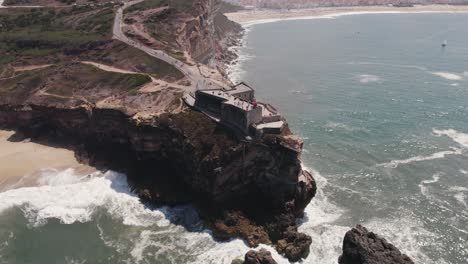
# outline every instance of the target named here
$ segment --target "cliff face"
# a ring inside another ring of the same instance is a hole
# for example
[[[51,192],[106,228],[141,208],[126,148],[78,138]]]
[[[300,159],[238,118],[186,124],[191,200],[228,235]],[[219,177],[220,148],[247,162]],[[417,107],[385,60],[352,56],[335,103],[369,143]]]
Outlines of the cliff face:
[[[301,167],[298,157],[302,146],[299,140],[290,135],[272,137],[262,142],[237,142],[223,129],[201,114],[187,109],[179,114],[164,114],[145,121],[132,118],[119,110],[78,107],[71,109],[60,109],[53,106],[44,106],[34,105],[24,106],[0,105],[0,121],[2,125],[14,127],[33,137],[52,134],[72,138],[80,149],[82,157],[86,157],[91,164],[104,163],[115,169],[122,169],[122,163],[113,160],[125,160],[125,169],[131,176],[144,177],[140,180],[155,180],[162,176],[168,176],[178,184],[177,188],[181,187],[190,191],[191,195],[198,199],[209,201],[211,205],[227,208],[241,209],[247,212],[253,212],[258,208],[264,208],[272,213],[289,212],[299,214],[313,194],[304,192],[303,183],[298,180],[301,175]],[[146,188],[149,192],[147,198],[159,202],[166,202],[163,196],[159,197],[157,190]],[[120,153],[111,153],[110,149],[125,150]],[[109,153],[109,158],[99,156],[103,153]]]
[[[202,217],[218,239],[243,237],[251,247],[263,243],[278,245],[278,250],[294,261],[306,256],[311,242],[311,237],[297,232],[296,220],[316,193],[316,186],[312,175],[302,170],[300,160],[303,142],[286,127],[280,135],[266,135],[261,139],[253,141],[240,140],[224,127],[198,112],[189,109],[181,99],[183,92],[189,90],[190,81],[172,66],[147,56],[142,52],[128,48],[122,43],[106,39],[106,43],[79,56],[70,56],[66,44],[57,44],[64,55],[55,59],[39,56],[30,61],[25,53],[12,53],[18,48],[12,47],[9,51],[12,58],[1,72],[0,85],[0,127],[16,129],[27,137],[46,139],[53,144],[73,149],[80,160],[102,169],[111,169],[126,173],[132,186],[142,199],[152,204],[170,204],[191,203],[198,208]],[[230,57],[224,52],[229,34],[241,29],[238,25],[227,21],[218,8],[218,2],[210,0],[169,0],[165,1],[145,1],[131,6],[125,12],[125,23],[143,38],[146,45],[163,50],[188,64],[193,64],[192,56],[199,61],[214,61]],[[39,32],[54,26],[61,28],[62,24],[53,19],[42,26],[43,19],[29,21],[30,25],[40,24]],[[58,13],[60,18],[68,21],[68,15],[79,16],[94,9],[87,8]],[[17,30],[21,16],[11,18],[12,31]],[[152,36],[159,36],[151,42],[149,32],[144,32],[151,24],[154,20]],[[78,30],[73,40],[82,40],[82,32]],[[107,17],[112,22],[113,10]],[[181,56],[181,50],[189,54]]]
[[[241,26],[229,20],[223,14],[224,11],[234,11],[233,7],[219,0],[196,0],[192,1],[178,0],[163,1],[159,4],[150,5],[138,4],[127,10],[125,15],[128,25],[126,28],[127,35],[131,36],[149,45],[162,49],[179,57],[183,57],[185,52],[185,57],[196,61],[214,66],[222,66],[223,62],[232,60],[236,55],[228,50],[229,46],[237,42],[243,31]]]
[[[241,142],[232,137],[227,129],[219,126],[202,114],[185,108],[177,113],[166,113],[143,119],[121,110],[82,106],[71,108],[59,107],[52,101],[46,101],[36,98],[35,104],[10,104],[0,101],[0,125],[17,129],[29,137],[46,137],[50,139],[62,138],[74,149],[81,160],[99,168],[111,169],[126,172],[135,190],[144,199],[155,204],[176,204],[190,202],[199,208],[203,218],[213,227],[219,238],[238,236],[245,238],[252,247],[260,243],[274,243],[283,238],[287,231],[296,233],[295,217],[300,216],[303,210],[315,193],[316,187],[312,176],[306,172],[302,172],[299,157],[303,142],[288,131],[282,135],[267,137],[260,142]]]

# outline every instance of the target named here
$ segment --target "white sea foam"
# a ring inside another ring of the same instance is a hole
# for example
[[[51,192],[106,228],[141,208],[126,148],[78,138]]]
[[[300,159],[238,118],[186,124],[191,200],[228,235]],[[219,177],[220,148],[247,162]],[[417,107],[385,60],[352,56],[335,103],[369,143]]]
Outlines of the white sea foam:
[[[468,207],[467,200],[468,188],[460,186],[454,186],[449,188],[449,191],[454,192],[454,198],[461,204],[465,207]]]
[[[328,129],[332,129],[331,130],[337,129],[349,131],[353,131],[354,129],[351,127],[347,125],[342,123],[333,122],[329,122],[324,126]]]
[[[168,225],[168,221],[160,211],[153,211],[148,209],[140,202],[138,198],[129,191],[125,176],[114,172],[108,172],[98,178],[96,173],[92,178],[83,178],[76,176],[72,170],[67,170],[49,174],[41,180],[43,184],[52,184],[48,185],[16,189],[0,193],[0,213],[10,208],[16,207],[21,209],[32,225],[41,225],[47,222],[48,219],[53,218],[59,219],[62,223],[67,224],[78,222],[86,222],[91,220],[94,213],[100,208],[104,209],[109,212],[112,216],[122,219],[122,222],[127,225],[148,226],[154,224],[161,226]]]
[[[233,46],[229,47],[229,50],[236,53],[238,57],[232,64],[227,66],[226,73],[229,79],[234,83],[242,81],[246,73],[242,66],[248,61],[256,57],[249,53],[246,47],[246,40],[248,36],[250,30],[246,29],[244,34],[240,42],[239,46]]]
[[[306,221],[300,225],[299,230],[309,235],[313,238],[313,244],[311,247],[311,252],[307,258],[302,263],[310,263],[335,264],[342,251],[341,250],[343,236],[350,228],[350,227],[337,224],[336,222],[346,211],[345,209],[341,208],[329,201],[323,190],[328,184],[327,180],[316,171],[312,169],[307,169],[313,174],[318,186],[317,194],[305,210],[307,221]]]
[[[467,13],[464,11],[402,11],[393,10],[389,11],[365,11],[343,12],[338,12],[331,14],[322,15],[300,16],[296,16],[276,18],[266,19],[261,19],[253,20],[245,22],[239,22],[244,28],[248,28],[254,26],[254,25],[270,23],[283,21],[302,20],[325,19],[335,19],[344,16],[360,15],[377,14],[399,14],[412,13],[416,14],[435,13]]]
[[[421,71],[425,71],[429,70],[425,67],[423,66],[414,65],[396,64],[389,64],[380,62],[376,62],[358,61],[350,61],[352,62],[348,62],[345,64],[352,65],[381,65],[393,67],[402,68],[416,69]]]
[[[462,80],[463,78],[463,77],[455,73],[445,72],[431,72],[432,74],[443,78],[449,80],[455,81]]]
[[[462,146],[466,148],[468,148],[468,134],[456,131],[457,130],[451,129],[447,129],[443,130],[433,129],[433,133],[438,136],[446,136],[450,138]]]
[[[421,192],[424,196],[429,197],[429,195],[427,185],[437,183],[442,175],[442,173],[435,173],[430,180],[424,180],[420,182],[418,186],[419,186]]]
[[[382,80],[379,76],[368,74],[361,74],[363,75],[358,75],[354,77],[361,83],[370,83],[382,81]]]
[[[459,85],[459,83],[451,83],[450,86],[454,87],[458,87]]]
[[[316,171],[311,169],[307,169],[313,174],[319,188],[317,194],[305,210],[306,215],[306,219],[299,227],[299,231],[312,236],[313,240],[313,246],[311,246],[311,252],[307,258],[300,262],[306,264],[316,263],[329,264],[335,264],[341,252],[342,239],[345,233],[350,227],[339,225],[335,223],[346,211],[330,202],[325,195],[323,189],[327,184],[327,180]],[[233,259],[238,258],[242,259],[244,254],[249,249],[243,241],[236,239],[225,243],[214,243],[205,251],[200,252],[195,263],[215,263],[230,264]],[[203,245],[207,243],[211,244],[211,236],[207,236],[205,240],[201,239],[201,234],[195,234],[196,238],[191,236],[190,240],[197,241],[197,249],[187,249],[191,252],[204,249]],[[266,245],[261,245],[255,249],[265,248],[271,252],[275,260],[281,264],[288,264],[288,260],[278,254],[274,248]]]
[[[375,218],[363,224],[371,231],[373,231],[383,237],[402,251],[402,253],[407,254],[415,263],[434,264],[445,264],[446,262],[442,260],[433,261],[421,251],[421,246],[423,246],[427,243],[437,243],[440,241],[440,237],[434,233],[430,232],[424,228],[424,224],[418,220],[409,216],[403,216],[405,217],[395,219],[379,218]]]
[[[410,163],[423,161],[432,160],[445,158],[448,155],[459,155],[463,153],[462,149],[453,148],[452,150],[443,151],[437,152],[427,156],[417,156],[406,159],[400,160],[393,160],[389,162],[376,165],[379,167],[394,168],[396,168],[402,164],[408,164]]]

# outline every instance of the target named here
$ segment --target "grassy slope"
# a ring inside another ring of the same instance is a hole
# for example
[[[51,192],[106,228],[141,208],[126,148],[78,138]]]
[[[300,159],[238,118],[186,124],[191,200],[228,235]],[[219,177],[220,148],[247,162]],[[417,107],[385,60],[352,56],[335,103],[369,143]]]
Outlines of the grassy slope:
[[[93,66],[79,63],[70,63],[51,66],[46,68],[28,71],[24,71],[12,78],[0,80],[0,97],[9,101],[20,103],[30,97],[39,90],[45,91],[49,97],[59,97],[65,99],[78,95],[83,97],[90,101],[94,102],[111,94],[118,94],[132,91],[151,81],[147,75],[139,74],[128,74],[103,71]]]
[[[136,16],[139,11],[149,10],[167,6],[170,9],[160,13],[151,15],[143,22],[147,31],[151,36],[153,38],[164,44],[160,48],[166,51],[172,56],[184,61],[185,57],[180,52],[180,48],[177,43],[177,36],[175,33],[175,28],[173,23],[174,19],[179,19],[182,17],[193,16],[197,16],[199,15],[195,6],[197,1],[177,0],[146,0],[128,8],[125,12],[126,17]]]
[[[181,79],[183,75],[173,66],[149,56],[143,52],[112,39],[112,26],[115,8],[112,4],[95,7],[89,6],[85,7],[14,9],[0,9],[0,51],[0,72],[4,72],[9,64],[22,65],[58,63],[73,60],[90,60],[113,65],[120,68],[148,73],[156,77],[171,80]]]

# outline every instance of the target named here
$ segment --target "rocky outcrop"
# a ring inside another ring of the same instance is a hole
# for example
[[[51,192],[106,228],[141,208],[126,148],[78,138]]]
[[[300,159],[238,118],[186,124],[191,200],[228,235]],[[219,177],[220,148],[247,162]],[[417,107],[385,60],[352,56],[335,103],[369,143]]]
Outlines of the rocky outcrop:
[[[244,261],[244,264],[277,264],[277,262],[273,259],[271,254],[268,250],[264,249],[261,249],[258,251],[251,250],[246,253]]]
[[[144,200],[153,204],[169,204],[192,203],[200,209],[201,215],[212,228],[219,238],[242,237],[253,247],[261,243],[275,243],[284,238],[288,228],[295,227],[295,218],[301,216],[305,207],[315,194],[316,186],[311,174],[302,170],[300,160],[302,141],[286,129],[282,135],[267,135],[260,141],[242,141],[231,135],[228,129],[220,126],[204,115],[184,107],[177,111],[154,114],[147,112],[153,102],[151,94],[134,94],[131,100],[118,100],[113,103],[115,108],[101,108],[90,104],[80,105],[76,98],[57,98],[40,93],[23,91],[22,96],[13,100],[7,96],[0,99],[0,126],[17,129],[32,138],[45,137],[52,139],[63,139],[82,161],[100,168],[125,172],[135,190]],[[82,100],[86,99],[86,90],[79,94]],[[128,102],[123,106],[114,105],[120,102]],[[286,255],[292,250],[283,250]],[[288,238],[288,243],[294,243]]]
[[[343,243],[343,253],[339,260],[339,264],[413,264],[413,261],[407,256],[403,254],[393,245],[389,243],[384,239],[372,232],[370,232],[364,227],[358,224],[356,227],[346,233]]]
[[[303,233],[299,233],[295,227],[290,227],[283,235],[283,239],[279,240],[276,247],[277,251],[281,254],[284,254],[291,262],[296,262],[303,258],[307,257],[309,253],[309,248],[312,242],[311,237]]]

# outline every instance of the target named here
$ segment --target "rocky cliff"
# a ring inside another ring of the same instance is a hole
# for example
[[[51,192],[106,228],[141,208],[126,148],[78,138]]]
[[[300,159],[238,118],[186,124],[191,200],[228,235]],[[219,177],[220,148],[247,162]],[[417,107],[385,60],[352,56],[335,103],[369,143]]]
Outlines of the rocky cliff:
[[[187,107],[180,98],[192,83],[175,67],[111,38],[110,30],[117,5],[107,4],[102,6],[65,7],[53,9],[8,9],[0,13],[0,19],[6,26],[0,32],[0,39],[4,39],[6,44],[0,48],[7,55],[0,62],[0,127],[10,128],[27,137],[74,150],[79,160],[104,170],[112,169],[126,173],[133,188],[145,202],[158,205],[189,203],[197,207],[202,217],[218,239],[242,237],[251,247],[263,243],[276,245],[278,250],[293,261],[307,256],[312,239],[308,236],[297,232],[296,219],[315,195],[316,185],[312,175],[302,170],[300,159],[303,142],[286,127],[280,135],[267,135],[257,140],[242,140],[231,134],[229,129],[220,125],[204,115]],[[125,15],[126,25],[140,35],[132,36],[146,45],[162,50],[192,66],[195,61],[215,61],[233,56],[224,52],[229,41],[229,35],[239,33],[241,27],[228,21],[220,10],[219,2],[210,0],[141,1],[127,9]],[[68,32],[56,38],[58,32]]]
[[[196,0],[192,1],[178,0],[165,1],[145,2],[134,6],[128,9],[125,15],[126,21],[129,25],[126,28],[127,35],[156,48],[165,50],[180,58],[186,59],[216,67],[222,67],[226,61],[232,60],[236,55],[228,50],[229,46],[235,44],[239,40],[239,36],[244,32],[241,26],[227,19],[223,12],[233,11],[237,8],[219,0]]]
[[[2,95],[0,99],[0,126],[14,128],[30,138],[45,137],[53,141],[59,139],[75,151],[80,160],[100,168],[126,172],[136,192],[145,200],[154,204],[170,204],[191,203],[199,208],[202,216],[213,229],[218,238],[243,237],[252,247],[262,243],[277,243],[285,238],[291,250],[283,252],[295,260],[307,254],[310,243],[294,244],[294,237],[298,235],[295,221],[315,194],[316,186],[312,176],[301,169],[300,156],[303,142],[287,129],[280,135],[267,135],[260,141],[244,141],[236,139],[230,132],[202,114],[183,106],[178,89],[168,89],[152,93],[143,93],[136,91],[116,91],[115,86],[101,85],[99,90],[73,83],[67,83],[68,87],[62,87],[61,95],[48,93],[56,82],[41,81],[41,77],[29,77],[9,87],[4,83],[0,83]],[[54,77],[53,72],[61,72],[77,66],[73,64],[44,70],[36,71]]]

